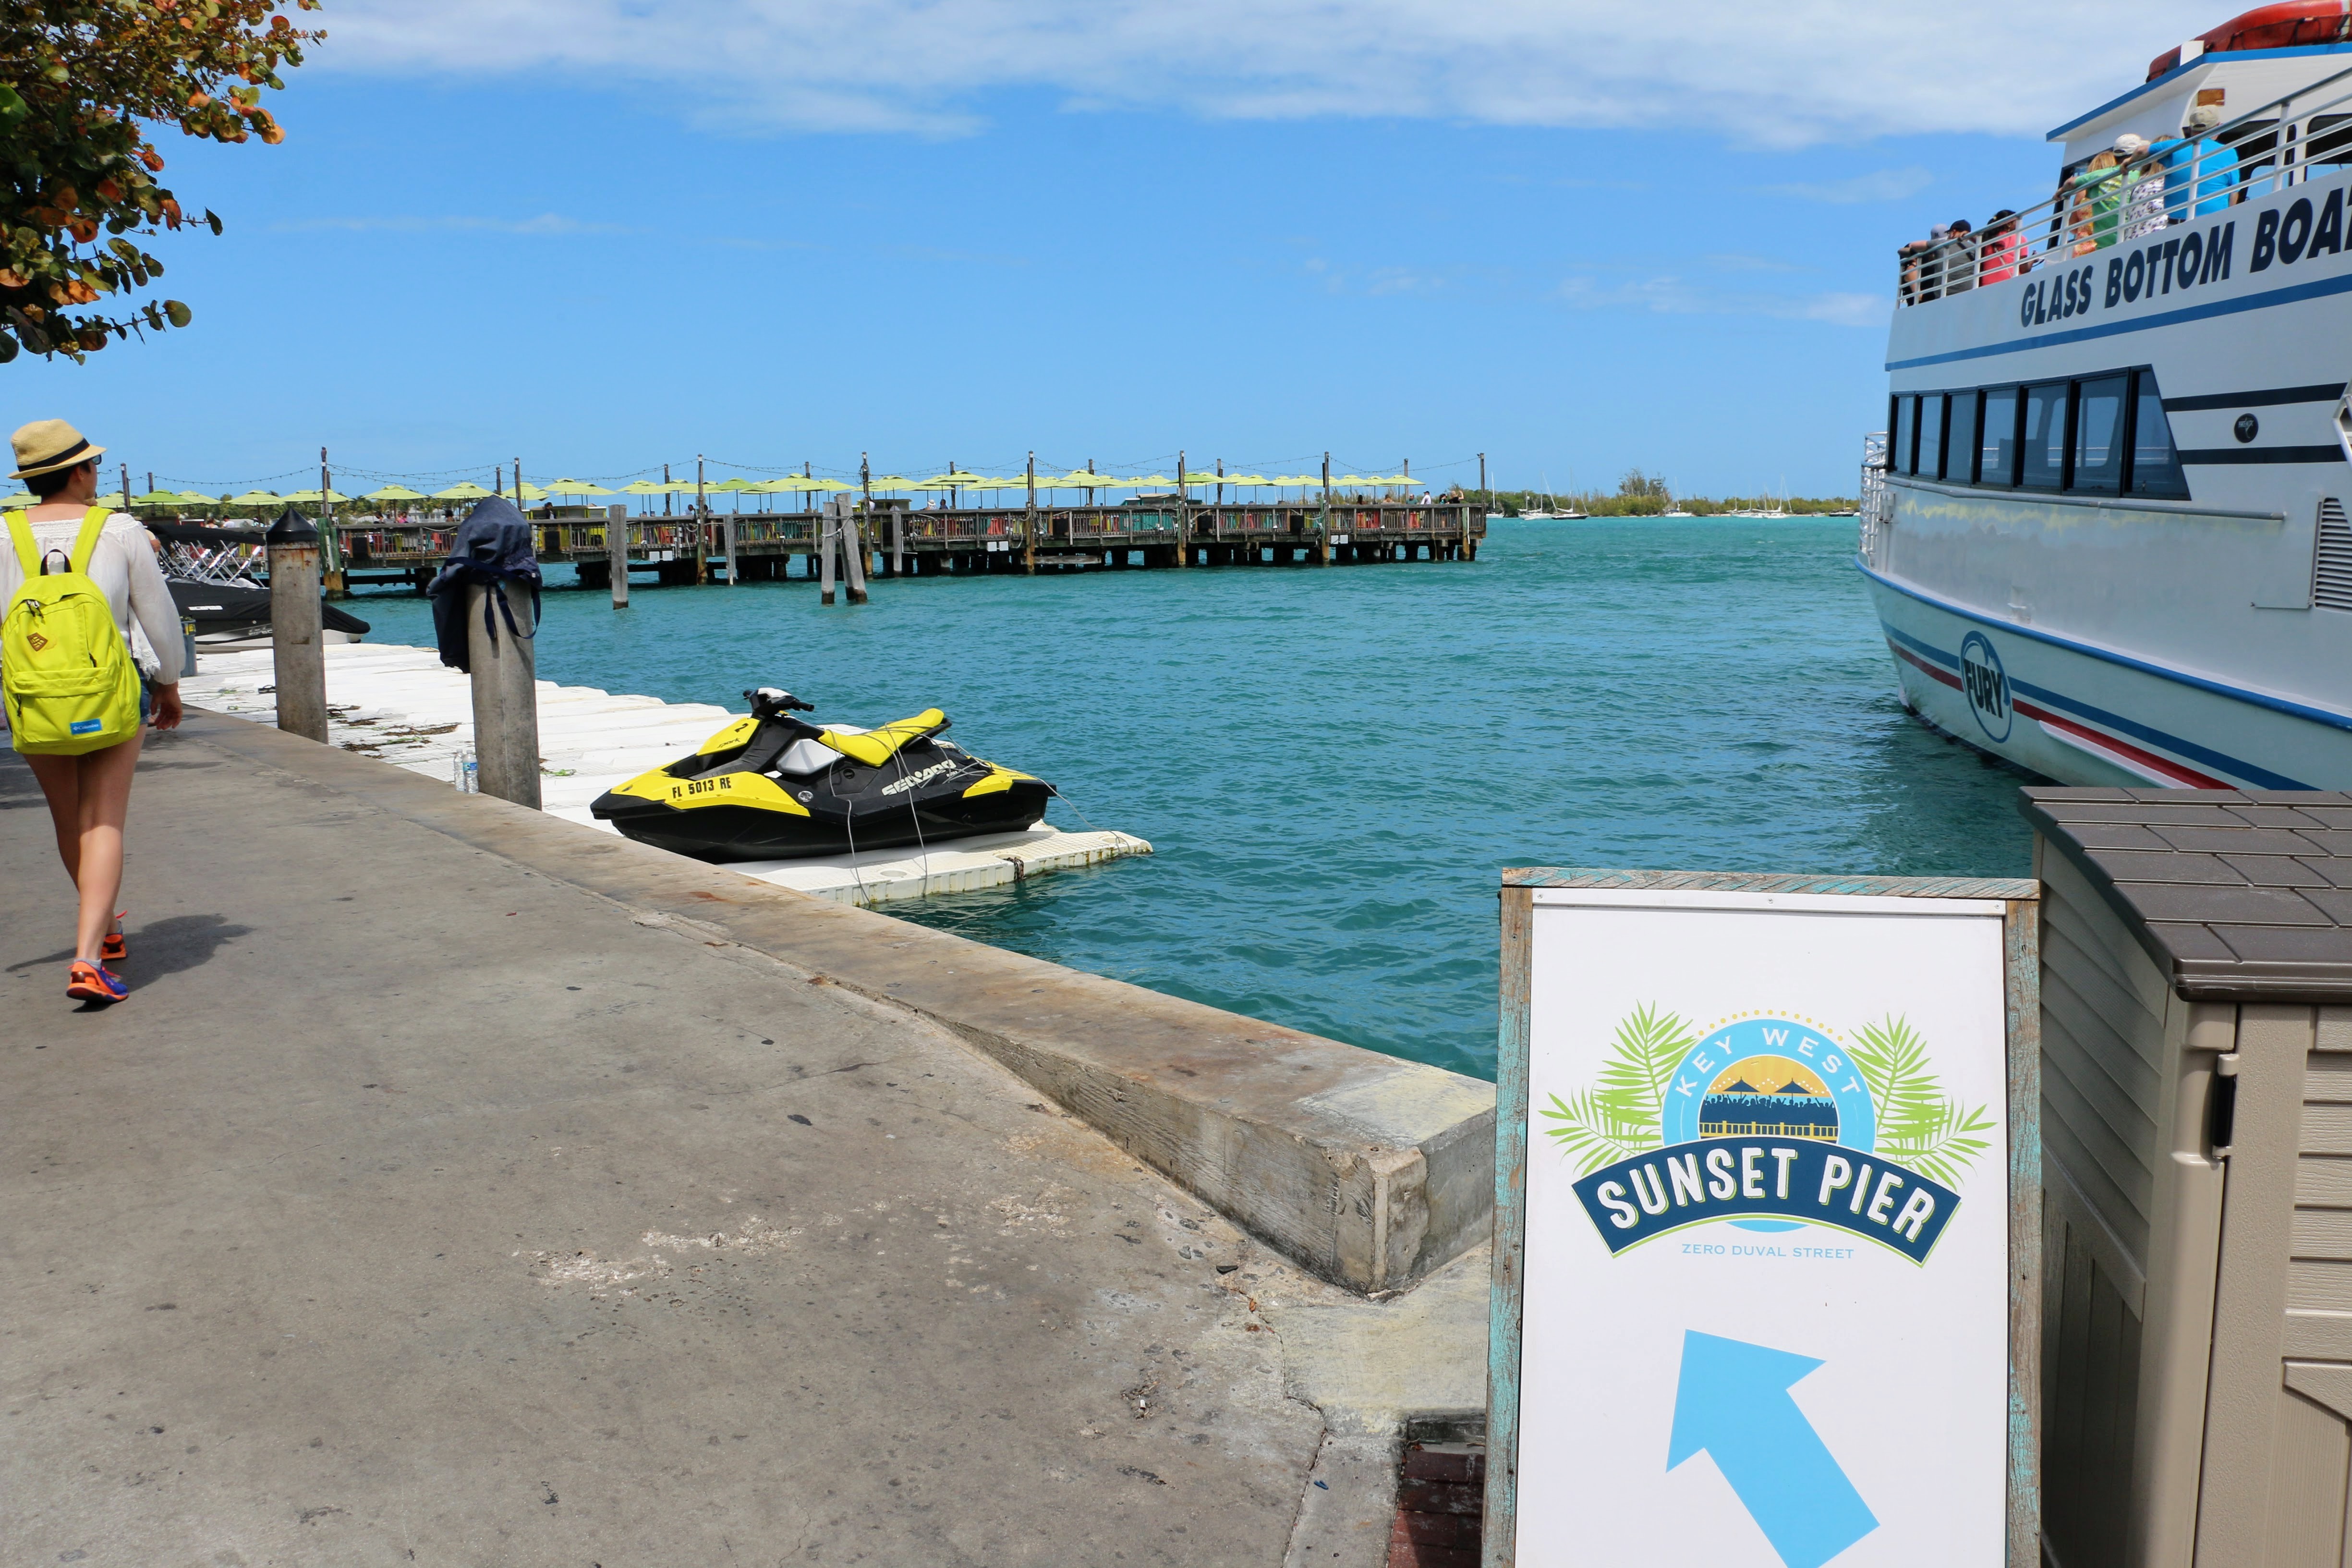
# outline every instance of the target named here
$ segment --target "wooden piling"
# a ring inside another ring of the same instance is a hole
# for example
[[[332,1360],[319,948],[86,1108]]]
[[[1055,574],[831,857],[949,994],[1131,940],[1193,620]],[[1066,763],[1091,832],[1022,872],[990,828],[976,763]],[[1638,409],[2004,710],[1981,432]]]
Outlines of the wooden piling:
[[[866,541],[864,536],[862,509],[853,509],[845,520],[845,526],[839,537],[844,548],[845,581],[848,602],[854,605],[868,603],[866,577],[866,562],[868,552]]]
[[[478,791],[536,810],[541,805],[538,726],[536,713],[534,626],[529,592],[518,584],[509,584],[501,610],[493,585],[473,584],[465,591]]]
[[[628,608],[628,572],[629,510],[626,504],[608,506],[605,537],[613,607],[617,610]]]
[[[835,602],[835,553],[842,516],[847,506],[846,497],[828,496],[824,502],[820,522],[817,549],[822,605],[830,606]]]
[[[324,744],[328,740],[328,715],[323,664],[320,533],[310,522],[289,507],[266,533],[278,728]]]

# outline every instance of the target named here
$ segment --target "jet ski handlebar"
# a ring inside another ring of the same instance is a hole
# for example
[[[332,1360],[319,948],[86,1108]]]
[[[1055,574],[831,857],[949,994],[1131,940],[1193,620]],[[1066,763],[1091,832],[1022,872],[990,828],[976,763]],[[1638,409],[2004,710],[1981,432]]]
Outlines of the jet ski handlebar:
[[[745,690],[742,694],[750,703],[753,716],[764,719],[777,717],[789,710],[814,711],[814,705],[799,700],[788,692],[772,687],[762,687]]]

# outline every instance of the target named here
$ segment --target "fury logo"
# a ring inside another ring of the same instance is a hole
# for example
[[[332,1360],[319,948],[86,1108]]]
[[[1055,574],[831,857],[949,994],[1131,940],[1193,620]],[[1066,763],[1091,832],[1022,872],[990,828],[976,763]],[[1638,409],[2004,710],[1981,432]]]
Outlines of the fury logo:
[[[1980,632],[1970,632],[1962,643],[1960,661],[1962,687],[1979,726],[1990,739],[2000,742],[2009,737],[2012,717],[2010,687],[2002,663],[1988,638]]]

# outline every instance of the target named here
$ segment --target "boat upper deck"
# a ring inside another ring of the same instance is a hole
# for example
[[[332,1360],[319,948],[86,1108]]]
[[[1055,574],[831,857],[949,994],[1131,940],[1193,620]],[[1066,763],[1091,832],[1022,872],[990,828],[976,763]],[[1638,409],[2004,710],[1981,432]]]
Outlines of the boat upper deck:
[[[1981,229],[1906,244],[1897,256],[1897,309],[1920,307],[2210,217],[2291,187],[2352,170],[2352,42],[2203,55],[2158,72],[2141,87],[2048,133],[2066,149],[2055,192],[2024,209],[1997,213]],[[2230,115],[2233,104],[2253,98],[2261,101]]]

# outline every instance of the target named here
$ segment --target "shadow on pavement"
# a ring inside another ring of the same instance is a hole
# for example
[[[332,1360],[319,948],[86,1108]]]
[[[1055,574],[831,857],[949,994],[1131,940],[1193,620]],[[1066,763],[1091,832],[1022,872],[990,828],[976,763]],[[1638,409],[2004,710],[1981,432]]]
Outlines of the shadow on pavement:
[[[219,913],[166,917],[126,931],[131,956],[116,968],[134,992],[161,978],[195,968],[207,962],[222,945],[251,932],[252,927],[230,922]],[[7,966],[6,973],[16,973],[70,962],[75,954],[70,948]]]

